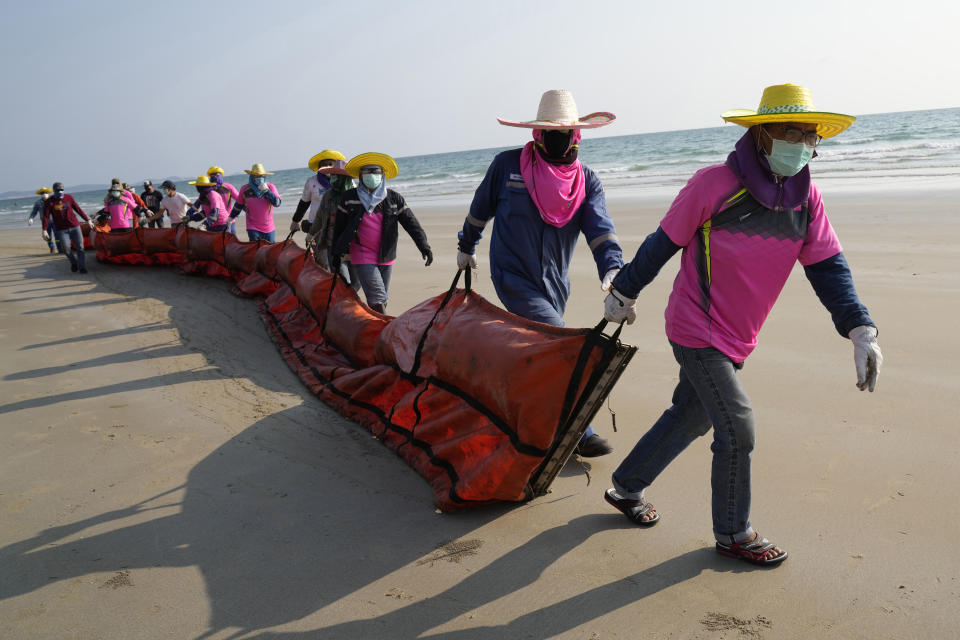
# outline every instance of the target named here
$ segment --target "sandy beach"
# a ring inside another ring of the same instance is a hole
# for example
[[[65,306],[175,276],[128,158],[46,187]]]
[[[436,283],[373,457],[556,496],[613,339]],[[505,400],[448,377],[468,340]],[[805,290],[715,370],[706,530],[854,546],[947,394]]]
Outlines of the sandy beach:
[[[741,373],[758,418],[758,445],[754,455],[753,525],[791,555],[781,567],[763,571],[714,553],[709,506],[709,437],[693,445],[647,493],[664,518],[654,529],[637,529],[601,499],[613,469],[668,404],[678,372],[663,331],[663,311],[678,264],[676,256],[638,301],[639,320],[620,336],[640,349],[611,395],[618,431],[604,408],[593,424],[616,448],[610,456],[568,463],[548,494],[534,500],[450,515],[436,513],[426,481],[368,433],[320,403],[285,365],[250,301],[234,297],[224,281],[179,275],[173,268],[104,266],[88,251],[88,275],[72,274],[63,256],[49,255],[36,227],[4,233],[0,245],[0,639],[136,638],[513,639],[951,638],[960,623],[960,507],[954,495],[960,483],[958,420],[960,334],[950,328],[960,313],[959,191],[832,195],[825,187],[825,204],[851,264],[859,294],[877,323],[885,361],[875,394],[857,391],[851,344],[841,337],[797,267]],[[466,207],[418,207],[411,202],[432,243],[436,262],[426,269],[408,236],[402,234],[388,312],[394,315],[446,289],[455,275],[456,238]],[[570,273],[574,288],[566,316],[568,326],[593,326],[601,317],[603,297],[591,257],[582,241]],[[654,228],[670,200],[612,199],[609,203],[627,259]],[[474,288],[495,303],[487,262],[488,232]]]

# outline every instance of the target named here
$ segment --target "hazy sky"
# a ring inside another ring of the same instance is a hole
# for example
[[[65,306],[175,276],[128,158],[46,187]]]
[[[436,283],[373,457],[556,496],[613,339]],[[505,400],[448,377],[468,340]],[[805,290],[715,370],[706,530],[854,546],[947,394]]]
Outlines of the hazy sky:
[[[2,160],[0,191],[37,188],[57,180],[70,184],[196,175],[215,163],[232,173],[261,161],[270,169],[295,168],[323,148],[337,148],[349,156],[374,149],[398,156],[522,144],[530,133],[497,125],[496,116],[533,120],[541,92],[552,87],[572,89],[581,113],[600,110],[614,111],[618,121],[586,138],[720,125],[719,113],[729,108],[756,108],[765,85],[789,82],[810,86],[819,109],[857,114],[960,106],[960,7],[945,0],[806,1],[801,3],[692,1],[473,1],[255,2],[31,2],[4,2],[0,55],[5,62],[0,125]]]

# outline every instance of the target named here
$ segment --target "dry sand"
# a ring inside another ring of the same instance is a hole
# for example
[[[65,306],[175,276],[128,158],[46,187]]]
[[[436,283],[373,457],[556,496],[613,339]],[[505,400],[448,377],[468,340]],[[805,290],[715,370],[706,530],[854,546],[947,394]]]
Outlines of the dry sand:
[[[611,396],[619,431],[613,434],[605,408],[594,423],[617,449],[612,456],[568,464],[547,495],[530,502],[452,515],[436,514],[426,483],[381,443],[313,398],[283,363],[249,300],[234,298],[223,281],[181,276],[171,269],[100,265],[92,257],[89,275],[70,274],[64,257],[47,255],[35,229],[6,232],[0,244],[0,638],[455,638],[699,638],[956,638],[960,603],[958,419],[960,335],[959,193],[829,196],[826,201],[862,295],[878,325],[885,361],[876,394],[857,392],[850,342],[840,338],[799,270],[795,271],[742,375],[758,416],[753,517],[758,530],[789,551],[790,558],[776,570],[757,570],[713,553],[709,509],[709,442],[705,437],[681,456],[647,493],[664,516],[657,528],[639,530],[601,501],[610,473],[667,404],[677,373],[663,333],[663,309],[678,259],[639,298],[640,319],[622,335],[640,349]],[[463,208],[418,209],[438,257],[425,270],[408,238],[403,237],[388,310],[394,314],[447,288],[454,274],[455,239]],[[581,245],[574,269],[568,325],[591,326],[600,318],[602,298],[591,258]],[[664,211],[667,201],[611,200],[621,240],[630,257]],[[484,239],[478,290],[492,300]]]

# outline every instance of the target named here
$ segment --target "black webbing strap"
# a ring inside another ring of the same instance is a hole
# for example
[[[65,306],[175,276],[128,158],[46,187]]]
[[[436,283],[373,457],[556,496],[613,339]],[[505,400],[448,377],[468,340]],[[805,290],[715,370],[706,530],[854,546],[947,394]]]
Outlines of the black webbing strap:
[[[602,333],[607,324],[607,320],[602,319],[589,333],[581,349],[564,396],[564,401],[558,424],[558,434],[560,433],[559,429],[568,421],[572,411],[575,398],[580,385],[586,364],[594,347],[603,345],[606,340],[604,357],[608,357],[608,351],[616,345],[623,326],[623,321],[611,337],[607,337]]]
[[[471,279],[470,268],[463,270],[458,270],[456,275],[444,298],[422,334],[418,344],[413,365],[410,374],[414,375],[418,375],[422,352],[428,334],[439,314],[451,298],[456,289],[461,273],[466,273],[465,278],[465,287],[468,295],[470,291]]]
[[[325,309],[323,322],[321,328],[321,335],[325,335],[325,329],[329,315],[329,309],[331,304],[334,291],[336,287],[337,281],[340,276],[340,272],[339,267],[333,271],[333,278]]]

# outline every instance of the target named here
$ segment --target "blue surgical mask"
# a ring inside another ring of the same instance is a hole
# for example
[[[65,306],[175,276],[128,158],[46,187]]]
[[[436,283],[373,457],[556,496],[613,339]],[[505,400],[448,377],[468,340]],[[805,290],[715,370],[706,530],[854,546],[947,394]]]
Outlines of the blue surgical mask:
[[[366,173],[361,176],[362,183],[369,189],[374,190],[380,186],[383,177],[382,174],[374,173]]]
[[[812,158],[815,149],[802,142],[791,143],[783,140],[773,139],[771,151],[767,158],[771,171],[778,175],[786,177],[794,176],[802,170]]]
[[[119,198],[120,196],[120,192],[115,190],[111,190],[113,191],[110,191],[110,196],[114,198]]]
[[[266,178],[264,177],[255,177],[253,180],[254,184],[260,189],[264,188],[266,184]]]

